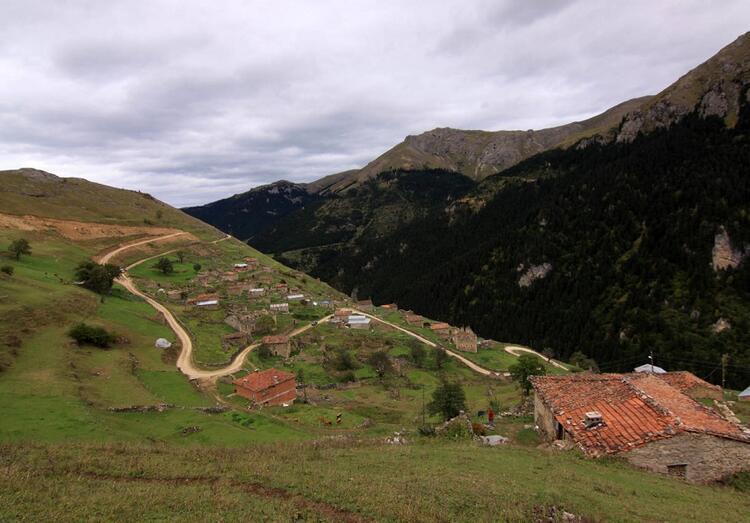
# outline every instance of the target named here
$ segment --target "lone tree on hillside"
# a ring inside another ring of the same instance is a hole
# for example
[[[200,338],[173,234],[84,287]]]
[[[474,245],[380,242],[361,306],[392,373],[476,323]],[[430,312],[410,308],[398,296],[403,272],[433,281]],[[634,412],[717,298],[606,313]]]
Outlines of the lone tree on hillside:
[[[97,293],[102,295],[109,294],[112,288],[114,280],[121,273],[121,269],[118,265],[108,264],[101,265],[89,260],[79,263],[75,270],[75,276],[77,280],[81,282],[84,287]]]
[[[387,374],[393,372],[393,366],[389,357],[386,351],[377,351],[372,353],[368,359],[368,363],[372,366],[379,378],[382,379]]]
[[[10,245],[8,249],[14,256],[16,260],[20,259],[21,255],[30,255],[32,251],[29,243],[25,238],[21,238],[13,241]]]
[[[441,370],[448,359],[448,355],[444,349],[438,346],[435,351],[434,361],[436,370]]]
[[[178,250],[175,254],[179,262],[179,263],[183,263],[185,258],[187,254],[184,250]]]
[[[529,354],[524,354],[518,357],[518,362],[508,368],[512,377],[523,391],[524,395],[528,395],[531,389],[532,385],[529,379],[531,376],[542,375],[546,375],[546,369],[539,357]]]
[[[170,274],[174,272],[174,266],[172,260],[166,257],[161,257],[152,267],[157,269],[164,274]]]
[[[418,369],[423,367],[426,355],[426,351],[420,342],[416,340],[411,340],[409,344],[410,346],[410,357],[412,362]]]
[[[460,411],[467,411],[465,394],[460,384],[446,381],[443,381],[434,391],[432,397],[432,401],[427,405],[427,409],[430,414],[441,414],[444,420],[448,420],[460,414]]]

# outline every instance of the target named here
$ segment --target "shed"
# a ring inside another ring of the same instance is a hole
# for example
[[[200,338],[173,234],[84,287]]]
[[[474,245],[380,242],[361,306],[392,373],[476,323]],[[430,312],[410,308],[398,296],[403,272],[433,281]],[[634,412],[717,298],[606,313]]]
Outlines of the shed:
[[[750,387],[749,385],[746,389],[738,394],[738,397],[740,401],[750,401]]]
[[[661,374],[665,374],[667,371],[660,367],[656,366],[652,364],[644,364],[634,369],[635,372]]]

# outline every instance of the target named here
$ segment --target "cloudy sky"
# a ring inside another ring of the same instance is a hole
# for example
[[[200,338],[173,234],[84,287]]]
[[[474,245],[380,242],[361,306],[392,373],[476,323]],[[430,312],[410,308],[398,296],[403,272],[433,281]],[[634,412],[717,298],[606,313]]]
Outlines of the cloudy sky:
[[[225,1],[97,0],[83,1],[1,0],[0,11],[0,169],[28,166],[117,186],[146,191],[176,206],[204,203],[276,180],[309,181],[324,175],[364,165],[408,135],[443,126],[491,130],[541,128],[585,118],[629,98],[657,92],[749,29],[750,3],[745,0],[601,2],[597,0],[441,1]]]

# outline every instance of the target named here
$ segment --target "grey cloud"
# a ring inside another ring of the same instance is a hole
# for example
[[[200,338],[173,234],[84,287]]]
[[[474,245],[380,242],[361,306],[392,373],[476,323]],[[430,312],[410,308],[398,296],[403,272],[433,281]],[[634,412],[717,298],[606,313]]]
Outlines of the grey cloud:
[[[203,203],[279,179],[303,181],[363,165],[407,136],[441,126],[481,129],[522,129],[550,126],[588,117],[628,98],[656,92],[745,31],[750,5],[739,0],[723,1],[721,10],[711,3],[637,0],[615,5],[592,0],[511,2],[446,0],[438,7],[431,1],[396,2],[331,0],[307,5],[226,0],[219,9],[199,1],[111,2],[7,0],[0,5],[0,76],[11,80],[0,84],[0,169],[34,165],[64,176],[77,176],[148,192],[177,206]]]

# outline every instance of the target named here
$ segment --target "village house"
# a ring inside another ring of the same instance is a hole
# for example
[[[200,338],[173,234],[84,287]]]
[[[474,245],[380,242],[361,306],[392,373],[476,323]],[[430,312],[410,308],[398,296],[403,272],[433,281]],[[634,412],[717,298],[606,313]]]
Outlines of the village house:
[[[281,294],[286,294],[289,292],[289,288],[287,284],[285,283],[279,283],[274,286],[274,290],[277,292]]]
[[[248,264],[243,262],[244,263],[235,263],[233,267],[234,267],[234,270],[240,272],[248,270]]]
[[[441,322],[429,325],[430,330],[435,333],[441,338],[447,340],[450,336],[450,330],[451,328],[449,324]]]
[[[454,329],[451,336],[451,340],[457,350],[476,353],[478,349],[477,337],[470,327],[463,328]]]
[[[302,294],[290,294],[286,297],[290,301],[298,301],[304,299],[304,295]]]
[[[659,378],[668,383],[681,392],[696,400],[701,399],[709,399],[723,401],[723,389],[717,385],[711,384],[689,372],[685,371],[668,372],[659,375]]]
[[[741,401],[750,401],[750,386],[747,387],[747,388],[738,394],[738,399]]]
[[[236,330],[248,334],[252,334],[256,324],[257,314],[244,312],[245,313],[237,313],[231,314],[224,319],[224,323]]]
[[[397,310],[398,308],[397,304],[393,303],[389,303],[391,304],[385,304],[378,306],[381,308],[388,310]]]
[[[249,343],[249,336],[247,332],[235,332],[222,336],[222,346],[225,350],[233,348],[241,348],[247,346]]]
[[[219,298],[218,294],[210,293],[212,294],[200,294],[188,300],[186,304],[196,307],[207,309],[214,309],[218,308],[219,304]]]
[[[257,298],[262,297],[265,293],[265,289],[261,287],[255,287],[249,289],[249,297],[252,298]]]
[[[249,286],[246,284],[234,284],[227,287],[227,293],[230,295],[241,295],[241,294],[249,289]]]
[[[231,282],[238,281],[238,275],[237,273],[232,271],[227,271],[229,272],[224,272],[221,276],[221,280],[227,282]]]
[[[265,273],[261,273],[254,276],[254,277],[258,282],[266,284],[271,284],[273,280],[273,276],[271,274]]]
[[[247,265],[248,270],[256,270],[258,267],[259,263],[256,257],[247,257],[243,260]]]
[[[178,301],[182,299],[183,294],[185,291],[181,289],[174,289],[167,291],[167,298],[173,301]]]
[[[270,368],[264,371],[256,371],[234,381],[236,394],[245,398],[258,405],[291,405],[296,398],[296,382],[294,374]]]
[[[421,326],[422,323],[424,319],[421,315],[410,313],[405,314],[405,319],[408,324],[415,326]]]
[[[330,321],[333,323],[346,323],[347,319],[353,312],[349,309],[341,308],[335,310],[333,316]]]
[[[285,335],[270,335],[262,338],[262,344],[270,350],[272,354],[285,358],[289,357],[291,353],[291,347],[289,337]]]
[[[368,330],[370,327],[371,321],[368,317],[361,315],[350,315],[347,319],[347,324],[350,328],[354,329],[363,330]]]
[[[374,310],[374,306],[372,301],[370,300],[361,300],[363,301],[358,301],[356,305],[358,309],[367,312],[371,312]]]
[[[269,309],[272,311],[277,312],[288,313],[289,311],[289,304],[287,303],[273,303],[269,305]]]
[[[578,374],[559,376],[535,376],[531,378],[534,391],[534,414],[536,427],[546,441],[560,441],[561,445],[575,446],[591,457],[618,455],[638,467],[683,478],[692,482],[711,482],[750,468],[750,432],[724,418],[670,384],[670,379],[677,383],[692,382],[694,391],[697,377],[687,379],[683,376],[664,379],[665,375],[649,373],[627,374]]]

